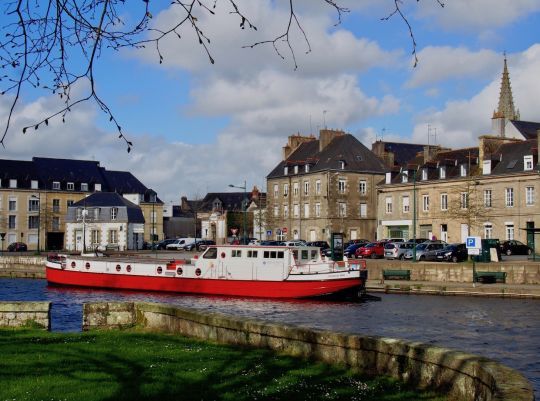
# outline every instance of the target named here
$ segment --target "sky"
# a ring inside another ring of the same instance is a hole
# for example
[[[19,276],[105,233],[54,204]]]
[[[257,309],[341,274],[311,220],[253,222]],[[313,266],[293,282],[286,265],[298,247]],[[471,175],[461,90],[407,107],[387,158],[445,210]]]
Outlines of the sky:
[[[300,31],[293,26],[290,37],[297,65],[287,47],[278,42],[279,56],[270,45],[243,47],[282,34],[288,21],[288,0],[239,0],[237,4],[258,30],[241,29],[228,1],[216,1],[215,14],[199,12],[197,19],[210,41],[208,48],[216,63],[212,64],[190,28],[184,25],[180,38],[161,42],[162,64],[153,48],[103,51],[96,65],[97,91],[113,112],[133,146],[129,154],[115,127],[91,101],[74,108],[65,123],[52,119],[48,126],[22,134],[22,126],[41,120],[61,105],[58,99],[38,89],[26,88],[14,113],[12,126],[0,155],[4,159],[30,160],[33,156],[95,160],[109,170],[130,171],[165,202],[179,204],[181,196],[200,199],[208,192],[242,191],[229,188],[228,184],[266,189],[265,177],[279,162],[289,134],[316,135],[321,128],[340,129],[354,135],[369,149],[375,140],[438,144],[455,148],[477,145],[477,136],[490,133],[492,113],[497,106],[503,62],[506,53],[515,103],[524,121],[540,121],[538,98],[540,91],[540,0],[447,0],[443,9],[436,0],[403,0],[403,9],[412,27],[417,45],[418,66],[413,67],[412,43],[407,26],[398,17],[382,20],[393,11],[394,0],[337,0],[351,11],[342,15],[341,24],[334,9],[321,0],[296,0],[296,11],[309,42],[310,52]],[[183,16],[169,1],[152,3],[152,28],[162,29]],[[142,2],[128,2],[120,15],[128,23],[134,20]],[[0,120],[5,124],[11,93],[0,98]],[[87,88],[82,85],[74,90],[84,93]],[[205,2],[212,8],[214,0]]]

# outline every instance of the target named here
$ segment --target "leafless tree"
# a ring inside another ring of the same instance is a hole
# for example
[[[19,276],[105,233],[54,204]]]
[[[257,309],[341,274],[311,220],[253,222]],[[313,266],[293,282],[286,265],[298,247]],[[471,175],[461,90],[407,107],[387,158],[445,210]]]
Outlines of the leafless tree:
[[[70,111],[79,104],[89,101],[95,102],[117,128],[119,137],[127,146],[127,151],[131,151],[132,143],[124,134],[119,121],[97,90],[96,85],[95,66],[100,55],[109,50],[117,51],[126,48],[138,49],[150,46],[155,49],[159,64],[165,59],[159,46],[166,37],[181,39],[182,27],[193,30],[210,63],[215,63],[209,48],[211,40],[203,30],[198,18],[202,13],[215,14],[218,0],[172,0],[170,6],[180,10],[180,17],[169,26],[160,29],[151,27],[152,11],[161,5],[142,0],[135,7],[139,16],[130,24],[125,16],[128,7],[125,0],[4,0],[2,4],[4,16],[0,34],[0,68],[5,73],[0,76],[1,94],[11,94],[8,116],[0,140],[2,146],[10,128],[15,109],[25,88],[36,89],[40,88],[61,98],[64,104],[56,111],[22,129],[23,133],[30,129],[36,130],[43,125],[47,126],[52,119],[60,117],[64,123]],[[297,67],[295,55],[290,39],[293,30],[299,31],[306,45],[306,52],[312,51],[307,35],[303,28],[295,7],[295,0],[285,0],[288,4],[289,14],[282,33],[270,39],[257,42],[243,47],[253,47],[261,45],[271,45],[280,57],[285,58],[281,45],[287,50]],[[402,9],[402,0],[389,0],[393,8],[383,20],[398,16],[407,24],[412,41],[412,53],[416,61],[416,43],[411,25]],[[240,29],[258,30],[240,8],[237,0],[221,0],[229,5],[229,12],[238,17]],[[340,6],[337,0],[319,0],[336,11],[338,25],[348,9]],[[84,83],[89,87],[88,91],[80,96],[75,95],[74,88]],[[431,0],[443,6],[442,0]]]

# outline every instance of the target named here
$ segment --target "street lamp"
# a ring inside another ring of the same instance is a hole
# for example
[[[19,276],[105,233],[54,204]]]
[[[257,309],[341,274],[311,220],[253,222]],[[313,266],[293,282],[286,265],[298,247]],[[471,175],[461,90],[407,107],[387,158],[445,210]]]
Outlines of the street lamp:
[[[34,195],[30,196],[32,197],[30,198],[37,199],[38,203],[38,224],[37,228],[38,232],[37,245],[37,252],[39,255],[40,251],[40,232],[41,214],[41,210],[40,193],[38,193],[38,196]]]
[[[244,194],[242,203],[243,219],[243,243],[245,246],[246,242],[246,232],[247,228],[246,227],[247,221],[246,217],[247,209],[247,204],[246,191],[247,187],[246,185],[246,181],[244,181],[244,185],[242,186],[236,186],[231,184],[227,185],[232,188],[244,189]]]
[[[416,223],[417,215],[416,217],[417,209],[416,184],[416,167],[413,171],[413,242],[414,240],[413,249],[413,262],[416,262],[417,258],[416,257]]]

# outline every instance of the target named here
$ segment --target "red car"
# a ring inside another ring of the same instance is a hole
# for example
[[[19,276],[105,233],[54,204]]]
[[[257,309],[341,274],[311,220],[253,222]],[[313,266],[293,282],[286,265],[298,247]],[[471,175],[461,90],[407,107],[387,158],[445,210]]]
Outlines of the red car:
[[[373,259],[376,258],[384,258],[384,248],[385,242],[373,242],[361,247],[356,250],[355,256],[358,258],[367,258],[369,257]]]

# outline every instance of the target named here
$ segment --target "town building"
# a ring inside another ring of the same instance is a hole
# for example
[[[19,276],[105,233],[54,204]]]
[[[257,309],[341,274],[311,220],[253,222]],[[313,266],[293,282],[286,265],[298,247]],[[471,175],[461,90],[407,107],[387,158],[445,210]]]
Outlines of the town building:
[[[151,241],[152,232],[157,239],[163,236],[162,203],[155,192],[145,186],[129,172],[107,170],[97,161],[34,157],[29,161],[0,159],[0,234],[4,233],[4,245],[18,241],[27,243],[29,249],[63,249],[65,244],[66,217],[69,206],[95,192],[116,192],[141,207],[145,220],[144,241]]]
[[[182,196],[181,201],[179,205],[170,204],[164,206],[163,217],[163,223],[165,238],[186,238],[190,237],[195,238],[201,238],[201,223],[197,215],[202,203],[202,200],[188,200],[186,196]]]
[[[442,149],[434,153],[419,153],[415,159],[407,162],[387,173],[383,184],[379,185],[378,237],[427,238],[437,238],[449,242],[463,242],[467,236],[472,235],[503,240],[515,239],[532,243],[532,230],[540,225],[540,203],[537,198],[540,188],[540,178],[538,166],[538,144],[540,132],[540,123],[518,121],[519,115],[514,109],[507,66],[505,59],[498,110],[494,114],[493,133],[479,137],[479,143],[477,147],[452,150]],[[534,136],[528,131],[520,128],[539,126]]]
[[[143,248],[144,227],[145,222],[141,208],[117,193],[112,192],[95,192],[68,207],[68,212],[66,218],[66,233],[65,248],[70,251],[83,251],[112,249],[121,251],[128,250],[137,250]]]
[[[273,238],[277,240],[302,239],[309,241],[329,240],[332,233],[343,233],[346,239],[374,239],[376,234],[377,200],[376,185],[384,179],[386,168],[381,160],[352,135],[341,131],[322,129],[319,137],[294,135],[289,137],[287,145],[283,149],[283,160],[267,175],[267,202],[266,225]]]

